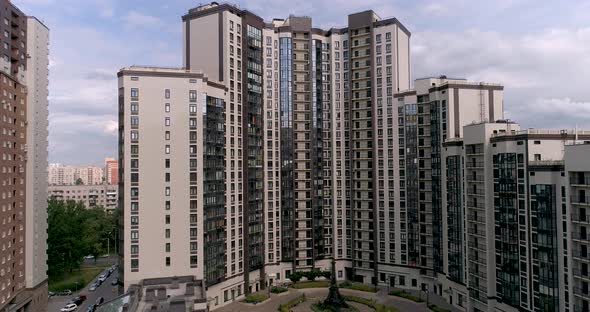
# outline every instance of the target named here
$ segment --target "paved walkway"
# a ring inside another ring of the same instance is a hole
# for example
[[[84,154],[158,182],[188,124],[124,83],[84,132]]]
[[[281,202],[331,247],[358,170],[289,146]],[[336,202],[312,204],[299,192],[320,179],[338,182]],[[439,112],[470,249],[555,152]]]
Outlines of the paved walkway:
[[[246,311],[259,312],[276,312],[280,304],[284,304],[302,294],[306,294],[306,301],[293,308],[293,312],[304,312],[311,311],[311,305],[325,299],[328,293],[328,288],[295,289],[289,288],[289,292],[285,294],[271,294],[271,299],[257,305],[253,305],[247,304],[237,301],[223,307],[215,310],[221,312],[242,312]],[[431,312],[424,303],[416,303],[412,301],[397,297],[387,295],[387,293],[383,291],[376,293],[365,292],[340,288],[341,295],[347,295],[376,300],[378,303],[398,308],[401,312]],[[352,304],[362,312],[369,312],[373,310],[361,304]]]

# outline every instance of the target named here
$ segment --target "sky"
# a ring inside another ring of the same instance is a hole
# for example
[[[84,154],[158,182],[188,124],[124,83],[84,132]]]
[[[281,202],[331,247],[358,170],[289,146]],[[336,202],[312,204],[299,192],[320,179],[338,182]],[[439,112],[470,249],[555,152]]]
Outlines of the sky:
[[[590,10],[590,0],[545,1],[519,0],[500,0],[490,1],[468,0],[285,0],[259,1],[231,1],[269,21],[273,18],[286,18],[289,14],[311,16],[315,28],[345,27],[348,14],[372,8],[381,18],[396,17],[411,31],[412,78],[443,75],[461,77],[471,80],[501,83],[505,86],[505,117],[518,122],[524,128],[590,129],[590,20],[587,15]],[[133,65],[178,66],[182,65],[181,16],[191,8],[207,2],[183,0],[11,0],[21,10],[42,20],[50,29],[49,161],[75,165],[102,165],[105,157],[117,156],[117,71],[123,67]]]

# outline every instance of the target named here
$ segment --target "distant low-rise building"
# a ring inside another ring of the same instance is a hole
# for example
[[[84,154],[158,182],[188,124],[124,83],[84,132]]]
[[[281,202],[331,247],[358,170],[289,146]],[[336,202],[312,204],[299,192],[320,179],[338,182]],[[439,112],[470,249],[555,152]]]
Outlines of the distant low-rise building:
[[[118,191],[116,185],[102,184],[104,185],[50,185],[48,188],[48,197],[54,199],[67,201],[68,200],[73,200],[77,202],[82,201],[88,209],[89,208],[100,206],[104,207],[109,212],[111,212],[117,208],[118,199]]]

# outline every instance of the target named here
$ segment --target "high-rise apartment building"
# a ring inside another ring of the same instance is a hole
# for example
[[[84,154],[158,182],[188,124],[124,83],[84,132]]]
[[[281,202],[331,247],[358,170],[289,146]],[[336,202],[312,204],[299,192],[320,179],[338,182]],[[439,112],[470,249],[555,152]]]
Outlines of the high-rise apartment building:
[[[48,28],[33,17],[28,17],[9,1],[0,1],[0,31],[3,35],[1,40],[5,51],[0,58],[0,78],[2,106],[2,172],[0,176],[2,183],[1,213],[2,225],[1,251],[2,263],[0,267],[0,311],[45,311],[47,306],[46,241],[47,217],[46,213],[47,161],[47,124],[48,112],[47,108],[48,66]]]
[[[121,234],[123,247],[121,257],[122,265],[121,278],[126,288],[147,278],[156,278],[164,276],[192,276],[213,284],[225,278],[227,240],[226,225],[226,215],[235,215],[237,211],[226,212],[225,197],[227,179],[225,172],[226,131],[233,131],[225,122],[226,89],[223,85],[209,80],[201,73],[177,69],[130,67],[119,71],[119,111],[121,182],[119,188],[123,230]],[[228,141],[227,146],[235,146],[242,143],[241,139]]]
[[[451,303],[468,311],[572,311],[572,304],[571,262],[568,224],[571,209],[567,202],[567,182],[564,166],[568,167],[568,160],[564,158],[564,151],[579,140],[589,140],[588,132],[581,132],[561,130],[521,130],[518,125],[508,121],[501,121],[493,123],[481,122],[465,126],[462,138],[447,139],[443,145],[441,163],[443,195],[443,227],[442,240],[448,243],[444,246],[442,259],[446,275],[438,274],[435,283],[428,285],[429,290],[443,296]]]
[[[108,184],[113,185],[117,185],[118,183],[118,173],[119,167],[118,162],[116,159],[110,158],[105,158],[104,179],[107,185]]]
[[[264,143],[263,176],[266,187],[263,198],[265,253],[266,263],[288,265],[280,274],[326,267],[334,249],[337,258],[356,261],[347,274],[352,278],[368,282],[377,277],[377,236],[383,234],[371,225],[378,215],[377,207],[386,201],[389,207],[389,194],[377,191],[377,183],[394,183],[393,174],[390,181],[371,159],[373,154],[384,154],[384,164],[396,157],[383,145],[378,145],[378,132],[394,124],[393,115],[379,114],[393,105],[393,94],[409,87],[409,32],[397,19],[380,19],[372,10],[350,15],[348,28],[324,30],[312,27],[312,18],[292,16],[285,20],[278,19],[266,24],[251,13],[226,4],[211,4],[191,10],[184,17],[184,63],[187,68],[202,69],[208,76],[219,80],[229,87],[228,118],[234,115],[240,119],[240,107],[248,107],[247,99],[253,75],[246,72],[255,67],[262,112],[261,137]],[[394,141],[394,134],[390,133],[387,142]],[[235,224],[238,231],[246,224]],[[387,215],[394,210],[393,206],[387,209]],[[256,39],[247,38],[256,32]],[[204,40],[214,44],[201,45]],[[256,49],[248,50],[253,42]],[[243,247],[238,245],[235,254]],[[259,249],[251,248],[257,255]],[[388,223],[382,229],[390,229]],[[252,255],[244,253],[246,259]]]
[[[579,144],[565,147],[565,170],[567,178],[567,188],[565,192],[565,199],[568,204],[565,209],[569,211],[570,218],[567,224],[568,231],[567,232],[568,238],[567,243],[569,247],[567,256],[570,260],[571,266],[569,266],[569,298],[563,298],[574,306],[570,311],[579,312],[590,311],[590,294],[589,285],[590,281],[589,264],[590,235],[588,234],[590,229],[590,163],[587,156],[590,155],[590,144]]]

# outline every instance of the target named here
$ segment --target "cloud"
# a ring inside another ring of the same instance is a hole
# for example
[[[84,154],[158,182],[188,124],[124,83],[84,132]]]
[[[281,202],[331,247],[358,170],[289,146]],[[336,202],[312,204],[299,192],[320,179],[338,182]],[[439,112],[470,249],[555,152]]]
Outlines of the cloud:
[[[439,2],[434,2],[424,6],[422,9],[425,14],[440,16],[442,16],[446,15],[450,13],[450,11],[449,7],[444,5]]]
[[[135,11],[130,11],[122,18],[128,27],[143,27],[141,28],[159,26],[163,23],[158,17],[156,17]]]
[[[448,32],[416,32],[412,38],[412,64],[415,77],[443,74],[462,77],[477,81],[498,82],[505,85],[505,108],[514,120],[528,127],[562,127],[564,123],[580,121],[584,117],[588,118],[588,108],[584,108],[590,101],[587,83],[590,79],[590,28],[573,28],[571,29],[549,29],[527,34],[509,34],[490,31],[467,30],[460,33]],[[563,119],[554,118],[558,113]],[[562,107],[563,111],[554,111]]]

